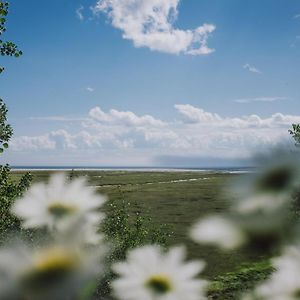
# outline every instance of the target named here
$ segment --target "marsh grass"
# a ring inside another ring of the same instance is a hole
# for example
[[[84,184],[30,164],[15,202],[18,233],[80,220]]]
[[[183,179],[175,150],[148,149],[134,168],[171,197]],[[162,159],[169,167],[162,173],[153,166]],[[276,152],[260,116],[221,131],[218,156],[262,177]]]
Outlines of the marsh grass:
[[[201,217],[206,215],[225,212],[231,204],[224,191],[229,188],[231,180],[240,175],[211,172],[153,172],[99,171],[75,171],[69,173],[72,178],[85,176],[91,186],[96,186],[99,192],[108,196],[109,200],[105,208],[107,216],[103,229],[110,242],[114,244],[113,250],[108,258],[108,265],[113,261],[117,261],[123,259],[127,250],[144,244],[155,243],[167,246],[182,244],[187,245],[189,259],[203,259],[208,263],[204,274],[208,279],[213,281],[209,293],[211,299],[235,299],[236,295],[254,285],[254,283],[266,277],[271,271],[270,265],[266,262],[264,257],[258,257],[248,252],[244,249],[224,253],[213,247],[207,247],[198,245],[189,240],[188,233],[191,225]],[[109,293],[109,283],[114,277],[110,272],[97,288],[97,297],[107,298]],[[53,171],[33,171],[33,182],[46,181]],[[15,180],[22,176],[23,172],[15,170],[14,175]]]
[[[106,206],[106,211],[111,221],[111,235],[115,235],[117,241],[116,230],[128,237],[132,244],[137,243],[139,239],[147,240],[155,239],[155,230],[159,228],[164,233],[164,241],[167,246],[176,245],[184,243],[188,248],[188,254],[190,258],[203,259],[208,263],[205,272],[206,277],[211,279],[221,274],[237,269],[242,263],[255,261],[261,259],[243,249],[226,253],[222,252],[215,248],[197,245],[189,239],[188,234],[191,225],[200,218],[206,215],[225,212],[231,204],[224,191],[230,186],[230,182],[239,175],[233,174],[210,172],[157,172],[113,171],[75,171],[71,173],[73,177],[86,176],[90,185],[97,186],[99,192],[108,195],[109,201]],[[33,171],[34,182],[45,181],[53,171]],[[119,209],[120,216],[126,224],[132,224],[123,229],[116,227],[123,226],[122,222],[118,222],[111,216],[112,206],[114,206],[114,210]],[[140,236],[133,239],[129,236],[134,236],[133,232],[142,219],[143,224]],[[23,174],[17,170],[14,174],[16,179]],[[126,214],[123,212],[126,207]]]
[[[258,284],[256,283],[262,282],[269,277],[274,270],[271,264],[268,260],[263,260],[263,261],[242,266],[237,270],[233,272],[229,272],[222,275],[216,277],[209,287],[208,292],[208,299],[219,300],[231,300],[240,299],[241,294],[251,290]]]

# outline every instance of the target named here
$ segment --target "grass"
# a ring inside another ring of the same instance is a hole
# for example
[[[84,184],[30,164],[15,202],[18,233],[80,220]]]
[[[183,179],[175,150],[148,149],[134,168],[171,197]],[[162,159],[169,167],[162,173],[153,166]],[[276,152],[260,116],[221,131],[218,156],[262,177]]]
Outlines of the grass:
[[[208,263],[203,275],[213,282],[209,290],[210,299],[235,299],[240,292],[252,287],[254,283],[267,277],[271,271],[271,267],[264,257],[257,257],[252,253],[248,253],[244,250],[233,251],[225,253],[213,247],[206,247],[195,244],[189,239],[188,234],[190,227],[200,218],[209,214],[221,213],[227,210],[230,202],[224,191],[228,188],[230,181],[241,175],[207,172],[153,172],[99,171],[74,171],[72,176],[86,176],[90,185],[97,187],[99,192],[105,194],[115,203],[127,202],[127,207],[133,216],[137,214],[147,218],[151,217],[154,227],[164,224],[168,225],[173,233],[167,242],[167,245],[185,244],[187,246],[189,259],[203,259]],[[33,171],[34,181],[46,181],[52,171]],[[17,170],[13,175],[17,178],[23,173]],[[105,209],[109,216],[109,204]]]
[[[258,283],[263,281],[269,277],[273,270],[273,268],[268,260],[266,260],[259,262],[250,264],[242,267],[234,272],[226,273],[215,278],[214,280],[210,285],[208,291],[208,298],[215,300],[231,300],[240,299],[241,294],[245,293],[253,288]]]

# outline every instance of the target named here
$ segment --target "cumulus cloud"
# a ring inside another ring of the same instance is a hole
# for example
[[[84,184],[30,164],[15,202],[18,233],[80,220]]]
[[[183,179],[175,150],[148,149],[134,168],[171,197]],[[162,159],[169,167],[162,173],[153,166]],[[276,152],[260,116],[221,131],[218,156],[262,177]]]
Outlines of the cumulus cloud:
[[[203,109],[194,107],[194,106],[188,104],[184,105],[176,104],[175,107],[178,111],[180,113],[185,117],[185,121],[191,123],[210,122],[217,122],[221,120],[223,119],[219,116],[220,115],[214,113],[206,112]]]
[[[18,151],[34,151],[44,150],[67,149],[75,149],[76,147],[75,143],[72,141],[72,137],[67,131],[63,130],[54,131],[38,136],[23,136],[16,138],[12,139],[11,144],[12,148]]]
[[[234,101],[238,103],[245,104],[255,102],[274,102],[283,100],[287,100],[287,98],[285,97],[258,97],[254,98],[247,98],[237,99]]]
[[[258,74],[262,74],[262,72],[254,66],[253,66],[248,63],[247,63],[243,65],[243,68],[249,71],[250,72]]]
[[[10,144],[12,149],[16,151],[38,150],[40,151],[47,150],[53,150],[57,147],[56,146],[55,142],[50,140],[48,134],[44,134],[46,135],[36,136],[20,136],[12,139],[11,143]]]
[[[175,107],[178,111],[183,117],[183,122],[186,123],[204,124],[212,125],[217,127],[222,126],[225,128],[234,128],[232,127],[241,128],[248,128],[267,127],[271,128],[283,126],[289,126],[293,123],[300,123],[300,116],[286,115],[279,113],[274,114],[268,118],[262,118],[255,114],[247,116],[232,118],[224,118],[214,113],[206,112],[202,109],[198,108],[188,104],[186,105],[175,105]]]
[[[100,107],[96,107],[92,109],[91,109],[89,113],[89,116],[98,121],[102,123],[120,124],[126,126],[163,126],[165,123],[158,119],[156,119],[150,115],[138,116],[132,112],[128,111],[120,111],[113,109],[112,109],[107,113],[103,112]]]
[[[65,130],[58,130],[38,136],[23,136],[12,139],[11,144],[11,148],[16,151],[26,151],[61,150],[68,150],[66,151],[75,150],[102,149],[102,148],[109,149],[115,149],[128,148],[131,143],[130,138],[128,141],[123,135],[121,140],[118,135],[117,135],[112,132],[95,132],[84,130],[82,130],[77,133],[71,133]]]
[[[137,161],[146,163],[157,157],[165,157],[169,156],[178,157],[214,157],[218,159],[243,159],[248,157],[255,151],[264,150],[279,143],[291,141],[287,132],[292,123],[300,123],[300,115],[288,115],[280,113],[275,113],[268,117],[263,118],[255,114],[246,116],[230,117],[225,117],[188,104],[178,104],[174,106],[179,116],[172,121],[163,121],[149,115],[140,116],[130,111],[121,111],[114,109],[105,112],[99,107],[92,108],[77,128],[70,126],[66,129],[62,129],[35,136],[24,136],[14,137],[11,143],[11,151],[18,152],[30,151],[37,153],[59,153],[58,157],[64,153],[81,153],[76,159],[86,159],[86,153],[89,153],[89,159],[97,161],[99,157],[104,158],[111,157],[111,164],[116,164],[115,158],[119,159],[118,164],[124,159],[123,165],[132,164]]]
[[[133,41],[135,47],[147,47],[153,50],[173,54],[201,55],[211,53],[215,50],[208,47],[207,42],[210,35],[215,29],[215,25],[211,24],[204,24],[193,30],[184,30],[173,27],[178,15],[178,7],[180,0],[98,0],[96,4],[92,9],[95,14],[102,13],[106,14],[115,28],[120,29],[123,33],[123,38]]]

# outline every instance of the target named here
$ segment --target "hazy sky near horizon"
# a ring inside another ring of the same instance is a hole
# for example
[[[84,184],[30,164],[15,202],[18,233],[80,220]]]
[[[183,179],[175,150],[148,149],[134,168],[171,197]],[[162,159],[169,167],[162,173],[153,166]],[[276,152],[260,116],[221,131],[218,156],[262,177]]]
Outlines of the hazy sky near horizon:
[[[9,150],[0,160],[15,165],[135,165],[150,166],[211,164],[214,160],[220,164],[232,164],[234,160],[242,161],[256,151],[264,150],[279,143],[292,143],[287,132],[292,122],[300,124],[300,2],[293,0],[115,0],[76,0],[28,1],[12,0],[8,22],[8,30],[4,37],[17,43],[25,54],[19,59],[1,58],[1,63],[7,68],[0,81],[1,96],[9,107],[9,120],[14,128],[14,136]]]

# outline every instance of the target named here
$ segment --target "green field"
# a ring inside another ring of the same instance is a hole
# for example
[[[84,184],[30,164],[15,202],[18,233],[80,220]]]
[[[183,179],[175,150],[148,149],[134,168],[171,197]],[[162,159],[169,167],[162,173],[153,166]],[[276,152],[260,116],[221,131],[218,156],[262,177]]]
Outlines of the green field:
[[[189,258],[203,258],[207,263],[207,267],[204,274],[211,279],[230,271],[233,271],[241,267],[241,264],[253,261],[259,261],[260,257],[254,257],[250,254],[242,250],[228,253],[223,253],[212,247],[206,247],[200,246],[192,242],[188,237],[188,231],[191,225],[201,217],[210,214],[223,212],[229,207],[229,201],[225,191],[231,181],[239,175],[211,172],[161,172],[111,171],[75,171],[75,176],[84,176],[88,178],[89,185],[97,187],[98,191],[103,194],[108,195],[109,199],[119,202],[124,200],[130,204],[129,209],[133,215],[137,213],[147,217],[151,217],[154,224],[166,224],[170,226],[172,234],[168,241],[169,245],[187,244],[188,250]],[[51,171],[33,171],[34,181],[46,181]],[[19,171],[14,171],[15,178],[24,172]]]

